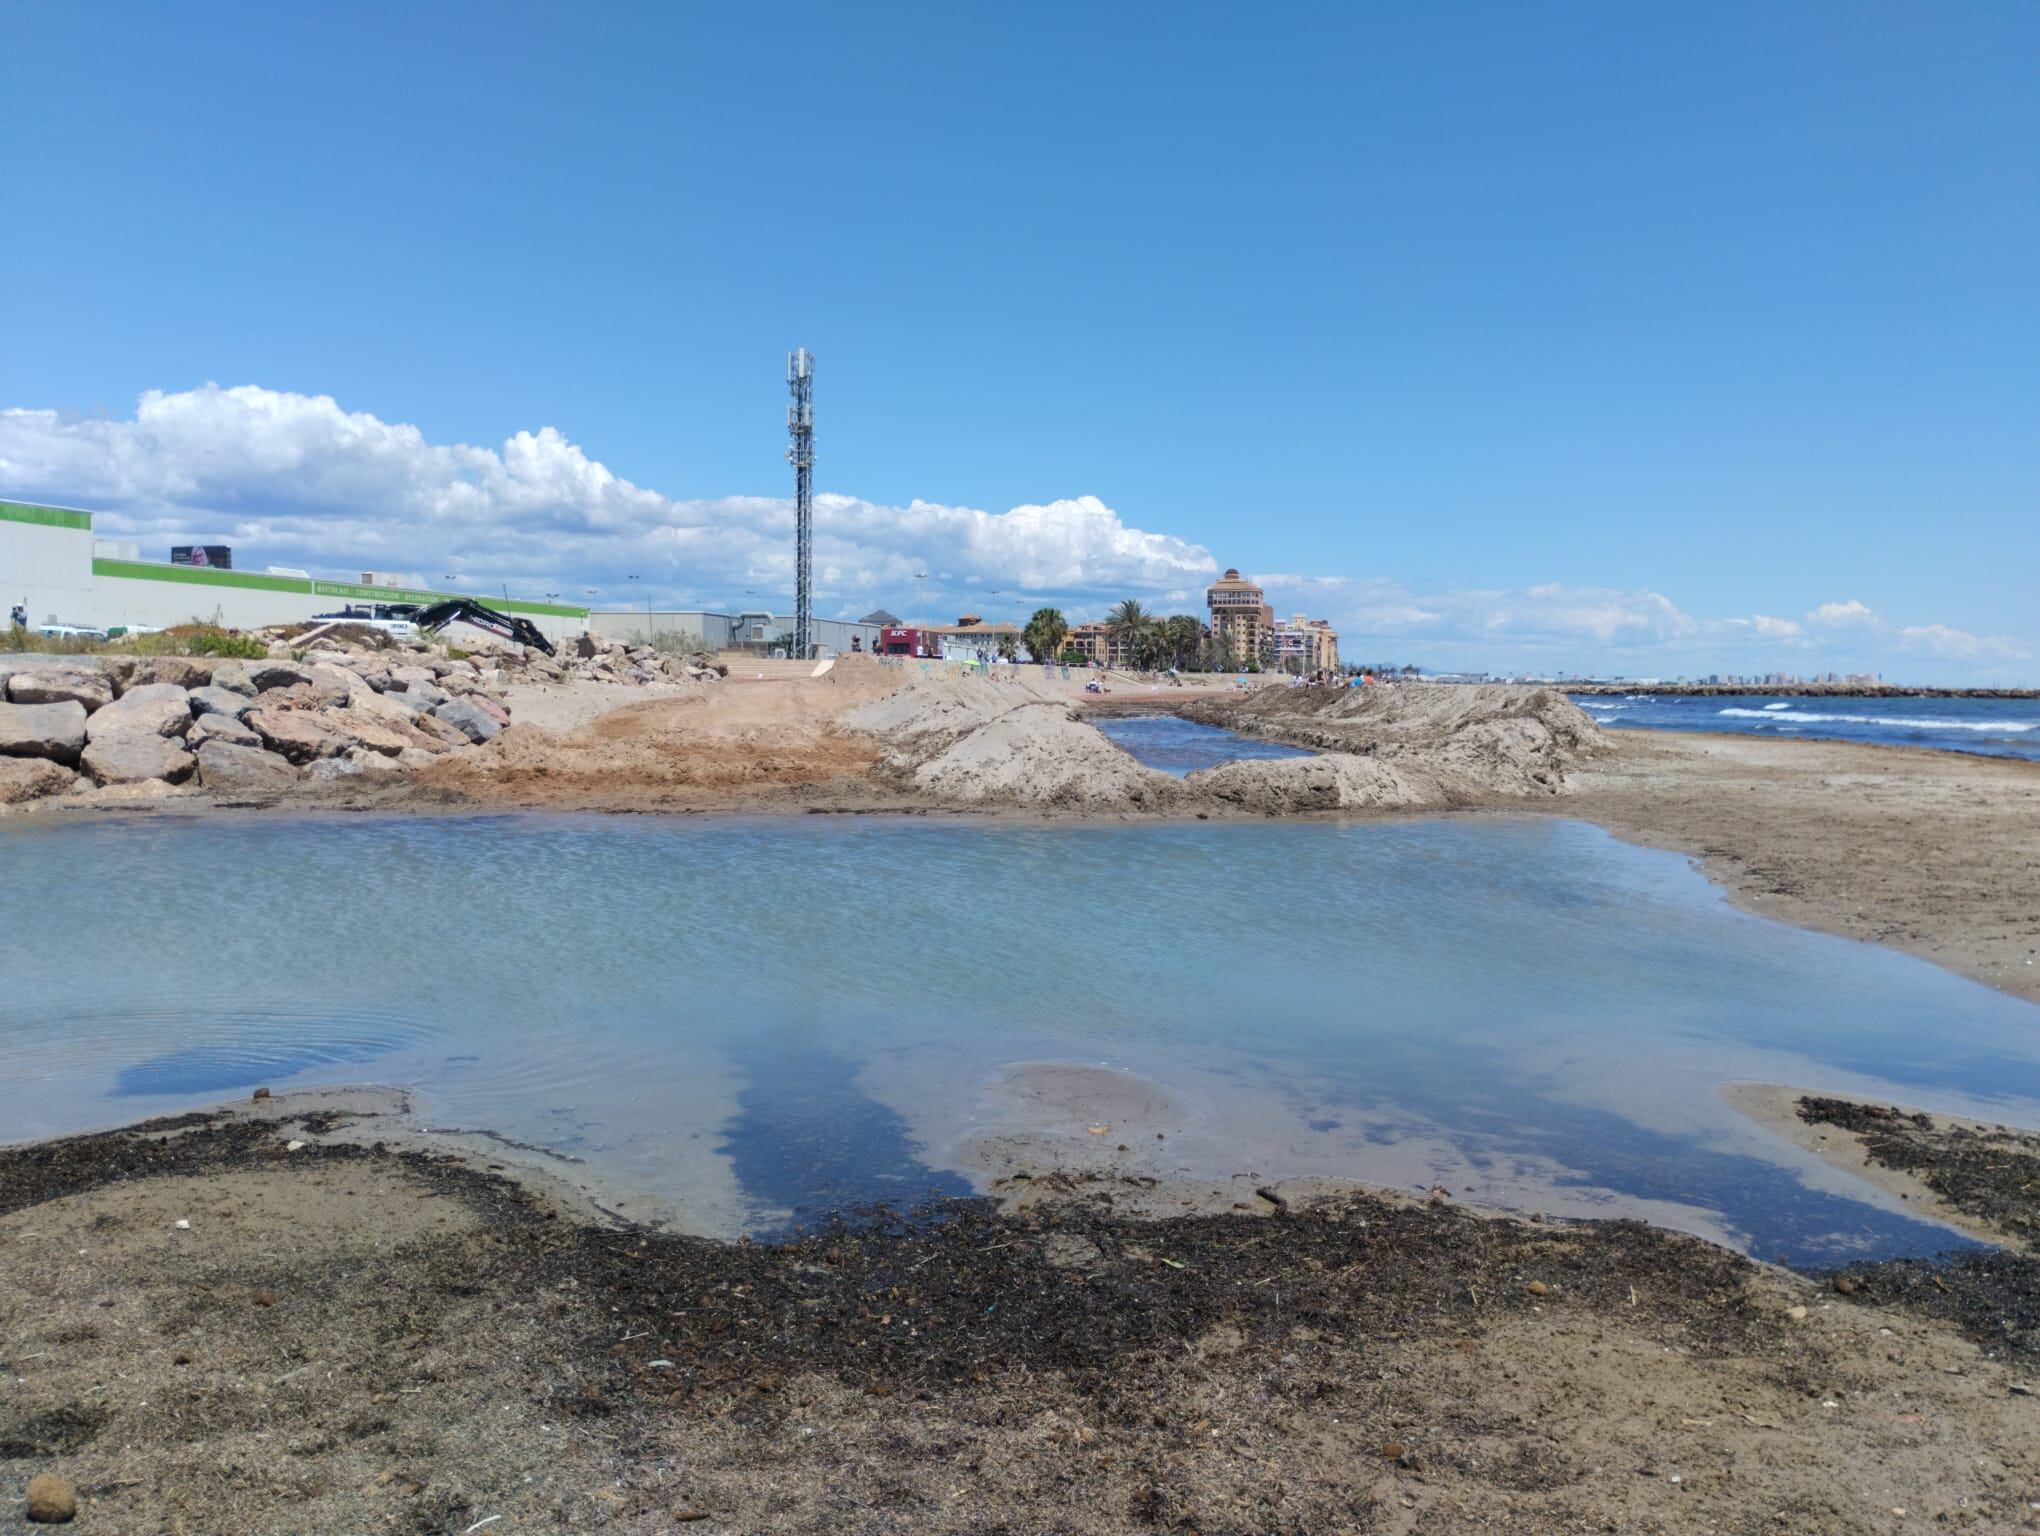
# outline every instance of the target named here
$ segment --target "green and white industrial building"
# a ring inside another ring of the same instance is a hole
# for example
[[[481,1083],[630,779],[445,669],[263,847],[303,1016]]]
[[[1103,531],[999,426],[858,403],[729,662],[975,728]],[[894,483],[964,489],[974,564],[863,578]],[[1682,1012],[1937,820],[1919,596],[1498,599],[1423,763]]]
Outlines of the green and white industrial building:
[[[474,596],[494,608],[527,617],[556,642],[589,629],[587,608],[477,594],[459,594],[384,583],[324,580],[305,575],[188,566],[133,558],[135,550],[95,538],[90,511],[0,500],[0,620],[17,605],[25,609],[30,627],[65,624],[104,630],[132,626],[162,628],[201,620],[243,629],[301,621],[357,603],[433,604],[452,596]]]
[[[356,604],[432,604],[454,596],[473,596],[493,608],[530,619],[553,643],[587,631],[623,641],[659,640],[689,648],[766,650],[791,640],[793,618],[761,611],[731,615],[706,612],[635,609],[595,611],[579,606],[426,589],[366,572],[360,582],[323,579],[273,568],[259,572],[141,560],[135,545],[95,538],[90,511],[0,500],[0,623],[16,605],[24,609],[28,626],[69,625],[104,631],[139,626],[157,629],[198,621],[245,629],[303,621]],[[815,637],[823,655],[876,649],[877,623],[815,620]]]

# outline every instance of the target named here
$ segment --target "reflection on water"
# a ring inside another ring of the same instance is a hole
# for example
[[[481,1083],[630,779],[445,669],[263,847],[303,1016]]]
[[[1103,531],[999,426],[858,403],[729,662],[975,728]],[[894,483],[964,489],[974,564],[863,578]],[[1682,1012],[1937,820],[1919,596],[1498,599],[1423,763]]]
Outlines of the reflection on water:
[[[1194,771],[1236,761],[1278,759],[1313,755],[1301,749],[1266,741],[1170,715],[1140,715],[1092,722],[1105,734],[1143,765],[1180,777]]]
[[[530,818],[210,819],[0,826],[0,1135],[28,1137],[134,1118],[247,1089],[363,1079],[416,1085],[441,1119],[574,1150],[716,1226],[771,1230],[840,1205],[959,1190],[992,1076],[1015,1060],[1101,1063],[1154,1078],[1201,1115],[1199,1137],[1170,1138],[1188,1173],[1337,1173],[1553,1210],[1641,1214],[1735,1237],[1763,1256],[1788,1259],[1942,1249],[1948,1236],[1746,1124],[1717,1098],[1722,1081],[1752,1079],[1883,1095],[1949,1111],[2040,1121],[2040,1013],[1908,958],[1734,912],[1679,857],[1629,848],[1581,824],[1529,821],[1043,827],[897,821]]]
[[[949,1171],[931,1168],[919,1158],[905,1118],[857,1088],[857,1064],[826,1049],[769,1054],[748,1060],[735,1114],[725,1130],[719,1150],[730,1159],[741,1187],[762,1207],[782,1207],[787,1217],[766,1226],[764,1235],[776,1236],[814,1223],[817,1217],[882,1204],[905,1212],[925,1202],[971,1195],[970,1182]]]

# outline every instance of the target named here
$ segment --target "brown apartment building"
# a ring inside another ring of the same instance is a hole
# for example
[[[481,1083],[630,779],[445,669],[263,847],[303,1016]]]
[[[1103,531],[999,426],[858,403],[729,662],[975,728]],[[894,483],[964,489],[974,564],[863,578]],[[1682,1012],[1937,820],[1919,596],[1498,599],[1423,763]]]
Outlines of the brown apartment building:
[[[1208,589],[1207,596],[1211,633],[1214,641],[1230,639],[1235,660],[1241,664],[1272,654],[1275,625],[1274,612],[1266,601],[1263,589],[1242,577],[1238,569],[1228,569],[1222,578]]]
[[[1065,646],[1078,649],[1089,664],[1126,669],[1132,666],[1131,637],[1115,637],[1101,620],[1073,626],[1066,635]]]

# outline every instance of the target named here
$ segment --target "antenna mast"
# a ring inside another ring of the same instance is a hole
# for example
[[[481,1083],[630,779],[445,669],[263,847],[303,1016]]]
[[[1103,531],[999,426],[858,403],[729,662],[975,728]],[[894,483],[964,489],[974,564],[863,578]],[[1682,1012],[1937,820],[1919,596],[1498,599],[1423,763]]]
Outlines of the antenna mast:
[[[789,446],[787,457],[796,470],[796,583],[794,652],[799,659],[808,659],[814,652],[811,579],[812,557],[812,486],[813,438],[812,389],[813,358],[803,347],[788,356],[787,375],[792,401],[788,410]]]

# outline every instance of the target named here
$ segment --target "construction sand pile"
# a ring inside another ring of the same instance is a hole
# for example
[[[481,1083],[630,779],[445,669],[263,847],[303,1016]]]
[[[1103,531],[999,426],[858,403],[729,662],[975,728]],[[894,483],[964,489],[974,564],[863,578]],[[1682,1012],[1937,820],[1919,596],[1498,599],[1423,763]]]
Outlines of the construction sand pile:
[[[1601,740],[1599,731],[1577,707],[1551,690],[1479,686],[1348,690],[1269,687],[1245,697],[1184,702],[1179,713],[1206,723],[1315,749],[1322,755],[1306,759],[1234,762],[1178,780],[1140,764],[1086,722],[1064,695],[1025,678],[1001,684],[970,678],[924,677],[843,715],[842,725],[876,737],[886,748],[878,772],[902,790],[954,804],[1119,812],[1210,809],[1265,814],[1462,806],[1563,791],[1566,771]]]
[[[1169,776],[1142,765],[1090,725],[1076,719],[1067,705],[1047,702],[1024,703],[966,732],[937,754],[912,769],[914,787],[942,799],[969,804],[1000,804],[1078,810],[1162,810],[1180,798],[1180,784]]]
[[[1239,761],[1193,773],[1183,782],[1187,793],[1208,798],[1226,808],[1273,815],[1302,812],[1365,809],[1399,809],[1438,803],[1436,786],[1427,778],[1416,781],[1376,758],[1340,753],[1297,759]]]
[[[1093,727],[1078,719],[1066,696],[1026,675],[998,683],[969,675],[961,678],[925,677],[844,715],[842,724],[878,738],[888,749],[878,771],[913,792],[958,804],[1100,811],[1163,809],[1180,797],[1180,785],[1169,776],[1144,767]]]
[[[1190,702],[1180,712],[1197,721],[1340,756],[1315,774],[1298,762],[1235,764],[1191,776],[1191,784],[1236,806],[1257,810],[1414,805],[1446,806],[1563,793],[1567,772],[1606,742],[1603,733],[1580,709],[1554,690],[1496,685],[1405,685],[1351,689],[1269,687],[1241,698]]]

